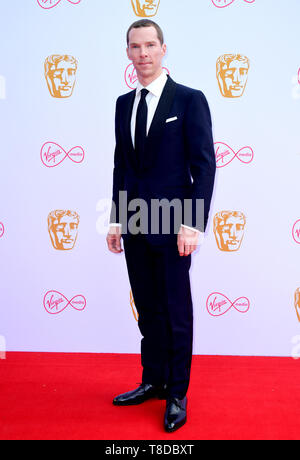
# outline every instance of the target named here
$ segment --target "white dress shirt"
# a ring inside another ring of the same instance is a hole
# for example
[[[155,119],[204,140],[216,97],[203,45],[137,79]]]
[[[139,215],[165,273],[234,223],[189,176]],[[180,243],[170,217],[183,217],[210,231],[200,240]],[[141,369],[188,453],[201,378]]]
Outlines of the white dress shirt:
[[[167,76],[165,72],[162,72],[160,76],[149,84],[147,87],[143,87],[138,80],[131,119],[131,133],[133,146],[135,146],[135,131],[136,117],[138,105],[140,101],[141,95],[141,90],[145,88],[149,91],[146,97],[147,107],[148,111],[147,118],[147,135],[149,130],[162,93],[165,85],[167,81]],[[204,233],[195,228],[190,227],[183,224],[181,224],[182,226],[198,232],[199,234],[199,243],[203,242]],[[110,224],[113,225],[120,226],[123,224]]]

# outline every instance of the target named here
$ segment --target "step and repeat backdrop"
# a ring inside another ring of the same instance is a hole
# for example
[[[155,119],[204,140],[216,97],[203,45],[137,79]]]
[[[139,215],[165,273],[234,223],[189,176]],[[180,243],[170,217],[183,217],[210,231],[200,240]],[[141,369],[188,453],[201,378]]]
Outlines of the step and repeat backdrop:
[[[138,318],[128,279],[124,253],[116,255],[108,251],[106,241],[111,200],[114,145],[114,113],[117,96],[136,88],[136,73],[126,54],[126,32],[130,24],[140,18],[152,18],[163,28],[168,49],[163,68],[177,82],[204,91],[212,113],[217,175],[209,222],[204,243],[192,256],[191,278],[195,324],[194,354],[286,356],[298,357],[300,350],[300,148],[299,119],[300,105],[299,0],[114,0],[0,0],[0,270],[0,358],[8,351],[91,352],[140,353],[140,335],[137,324]]]

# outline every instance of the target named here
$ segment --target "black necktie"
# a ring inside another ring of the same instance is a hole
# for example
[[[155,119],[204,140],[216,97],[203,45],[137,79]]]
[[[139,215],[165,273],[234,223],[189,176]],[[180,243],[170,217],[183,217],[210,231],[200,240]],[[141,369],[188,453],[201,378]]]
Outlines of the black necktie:
[[[147,106],[146,97],[149,92],[147,89],[141,89],[141,96],[140,101],[138,105],[136,117],[135,134],[135,147],[138,163],[140,167],[141,162],[144,152],[147,132],[147,120],[148,110]]]

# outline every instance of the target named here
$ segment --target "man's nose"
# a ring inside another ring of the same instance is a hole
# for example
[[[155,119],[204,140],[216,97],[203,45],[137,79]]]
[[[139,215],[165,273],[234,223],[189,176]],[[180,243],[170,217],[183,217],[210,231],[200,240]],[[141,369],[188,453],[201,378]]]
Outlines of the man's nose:
[[[141,45],[140,52],[140,57],[146,57],[148,55],[147,48],[142,46]]]

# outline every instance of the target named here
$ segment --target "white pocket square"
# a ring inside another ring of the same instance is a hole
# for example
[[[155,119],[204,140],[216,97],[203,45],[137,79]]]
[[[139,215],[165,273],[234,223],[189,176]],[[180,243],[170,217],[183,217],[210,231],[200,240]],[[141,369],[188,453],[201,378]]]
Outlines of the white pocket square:
[[[169,117],[166,121],[166,123],[167,123],[177,120],[177,116],[174,117],[170,118]]]

